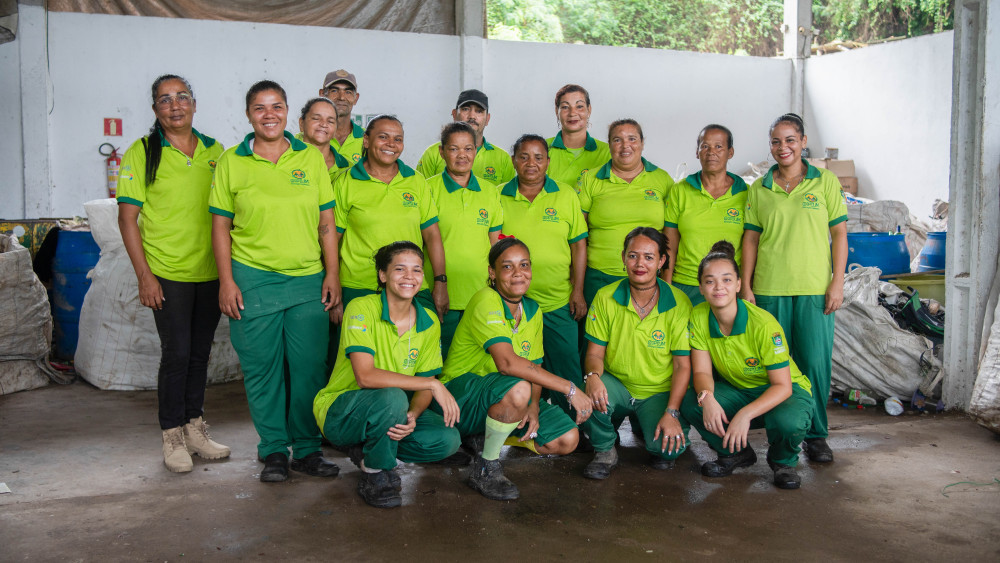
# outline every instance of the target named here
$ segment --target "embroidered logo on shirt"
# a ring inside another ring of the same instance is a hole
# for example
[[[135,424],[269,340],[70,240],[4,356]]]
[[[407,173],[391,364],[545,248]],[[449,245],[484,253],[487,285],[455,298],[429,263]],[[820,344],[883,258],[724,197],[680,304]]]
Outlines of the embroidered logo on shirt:
[[[754,368],[758,367],[760,363],[758,359],[753,357],[750,357],[745,359],[745,363],[748,367],[753,368]]]
[[[214,169],[215,167],[216,169],[217,162],[214,160],[209,160],[208,163],[209,167]]]
[[[646,189],[644,193],[644,199],[647,200],[658,201],[659,197],[658,196],[654,190],[650,190]]]
[[[558,214],[556,210],[551,207],[547,207],[544,211],[543,221],[548,222],[558,222],[559,220]]]
[[[729,208],[726,213],[727,215],[724,219],[724,223],[741,223],[740,210],[736,208]]]
[[[496,179],[496,171],[494,167],[486,167],[485,170],[485,178],[490,179]]]
[[[749,357],[745,359],[745,364],[746,366],[743,371],[744,375],[749,375],[758,374],[762,371],[761,367],[760,360],[754,357]]]
[[[771,338],[774,345],[777,346],[781,346],[784,344],[783,343],[780,332],[776,332],[774,333],[773,333]]]
[[[522,341],[521,346],[520,346],[523,353],[520,355],[523,357],[527,357],[530,352],[531,348],[531,343],[527,341]]]
[[[813,209],[818,209],[819,207],[818,199],[813,193],[808,193],[803,196],[802,208]]]
[[[404,360],[403,365],[404,368],[411,368],[415,366],[419,355],[419,349],[415,348],[411,348],[406,359]]]
[[[648,347],[661,349],[665,347],[665,335],[663,331],[656,329],[651,332],[649,341],[648,342]]]
[[[361,314],[350,315],[350,320],[356,320],[362,322],[364,321],[364,316],[365,315]]]
[[[477,225],[488,226],[489,220],[489,213],[486,209],[482,208],[479,211],[479,219],[477,219]]]
[[[305,172],[300,169],[296,169],[291,172],[292,177],[291,184],[294,185],[309,185],[309,181],[306,177]]]
[[[404,207],[417,207],[418,203],[415,201],[415,197],[409,192],[405,192],[402,194],[403,204]]]

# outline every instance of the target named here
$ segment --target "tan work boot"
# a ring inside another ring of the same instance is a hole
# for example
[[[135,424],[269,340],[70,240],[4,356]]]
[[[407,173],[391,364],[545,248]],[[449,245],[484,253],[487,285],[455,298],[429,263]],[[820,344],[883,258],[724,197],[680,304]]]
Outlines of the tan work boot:
[[[190,472],[193,468],[193,464],[192,459],[185,446],[184,432],[181,427],[174,428],[162,431],[163,449],[164,462],[167,468],[172,472]]]
[[[229,457],[231,452],[230,448],[213,441],[208,432],[208,426],[201,417],[189,421],[183,428],[187,451],[192,454],[196,454],[205,459],[220,459]]]

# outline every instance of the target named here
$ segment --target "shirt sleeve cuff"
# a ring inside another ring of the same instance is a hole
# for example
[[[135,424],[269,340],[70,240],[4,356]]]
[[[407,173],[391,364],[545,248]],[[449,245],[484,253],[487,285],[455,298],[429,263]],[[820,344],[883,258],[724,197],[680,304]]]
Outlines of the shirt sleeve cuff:
[[[671,354],[674,356],[690,356],[690,350],[671,350]]]
[[[439,221],[439,217],[435,216],[421,224],[420,227],[421,230],[425,229],[433,225]]]
[[[775,370],[790,366],[789,365],[789,361],[786,361],[788,360],[775,364],[765,366],[766,371],[767,370]]]
[[[585,337],[588,341],[592,342],[601,346],[607,346],[607,342],[595,337],[588,333],[585,333]]]
[[[497,343],[504,342],[509,343],[507,344],[512,344],[511,338],[502,336],[497,336],[486,341],[483,345],[484,351],[488,351],[489,347]]]
[[[571,244],[572,244],[581,240],[588,237],[588,232],[585,231],[579,235],[567,241]]]
[[[216,207],[210,206],[209,209],[210,213],[217,215],[226,217],[232,219],[235,217],[234,213],[227,211],[221,209]]]
[[[323,211],[334,208],[336,204],[335,200],[331,200],[330,202],[324,204],[319,207],[320,211]]]
[[[361,346],[348,346],[345,350],[345,356],[348,356],[353,353],[357,352],[366,353],[375,356],[375,351],[369,347]]]
[[[762,228],[756,225],[749,223],[744,223],[744,230],[749,230],[754,231],[760,233],[762,232]]]
[[[137,206],[141,208],[144,204],[144,202],[137,200],[133,198],[123,196],[119,196],[116,201],[119,203],[125,203]]]
[[[829,227],[832,227],[840,223],[847,221],[848,219],[847,215],[844,215],[839,217],[832,220],[828,223]]]

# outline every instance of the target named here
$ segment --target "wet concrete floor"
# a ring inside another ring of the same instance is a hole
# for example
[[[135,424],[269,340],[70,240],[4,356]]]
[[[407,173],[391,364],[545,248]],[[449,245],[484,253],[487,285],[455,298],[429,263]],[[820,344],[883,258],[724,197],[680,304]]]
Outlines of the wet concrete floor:
[[[751,443],[761,457],[757,465],[720,480],[702,477],[697,469],[714,455],[693,431],[693,445],[672,471],[652,471],[625,424],[620,466],[606,482],[594,482],[580,476],[591,454],[543,458],[507,448],[504,453],[506,474],[521,488],[521,500],[495,503],[480,496],[463,484],[467,469],[401,464],[404,507],[387,511],[367,507],[355,492],[358,469],[334,449],[325,452],[343,468],[339,478],[321,479],[294,473],[286,483],[261,484],[255,452],[256,439],[240,382],[209,387],[205,414],[215,438],[233,448],[232,458],[210,463],[196,458],[192,474],[171,474],[162,465],[155,392],[103,392],[81,382],[0,397],[0,478],[12,491],[0,496],[0,561],[73,561],[328,560],[341,561],[588,561],[787,560],[1000,561],[1000,439],[960,414],[888,416],[879,409],[847,410],[831,405],[831,440],[837,461],[824,466],[801,461],[802,489],[788,492],[774,488],[764,457],[767,441],[762,431],[752,431]]]

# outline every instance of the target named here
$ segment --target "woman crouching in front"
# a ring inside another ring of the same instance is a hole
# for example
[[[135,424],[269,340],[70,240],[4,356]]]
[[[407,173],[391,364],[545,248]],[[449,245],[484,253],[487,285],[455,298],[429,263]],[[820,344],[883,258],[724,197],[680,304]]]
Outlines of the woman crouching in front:
[[[813,407],[810,383],[790,358],[783,330],[775,318],[765,310],[738,298],[741,282],[732,244],[719,240],[701,262],[698,274],[700,289],[706,301],[693,309],[691,316],[691,342],[694,386],[684,398],[681,409],[684,416],[718,454],[718,459],[702,464],[702,474],[709,477],[728,477],[736,468],[752,466],[756,461],[756,454],[747,441],[750,428],[765,428],[770,446],[766,460],[774,472],[774,485],[784,489],[797,489],[801,482],[796,470],[801,443],[810,426]],[[713,369],[722,377],[713,380]]]

